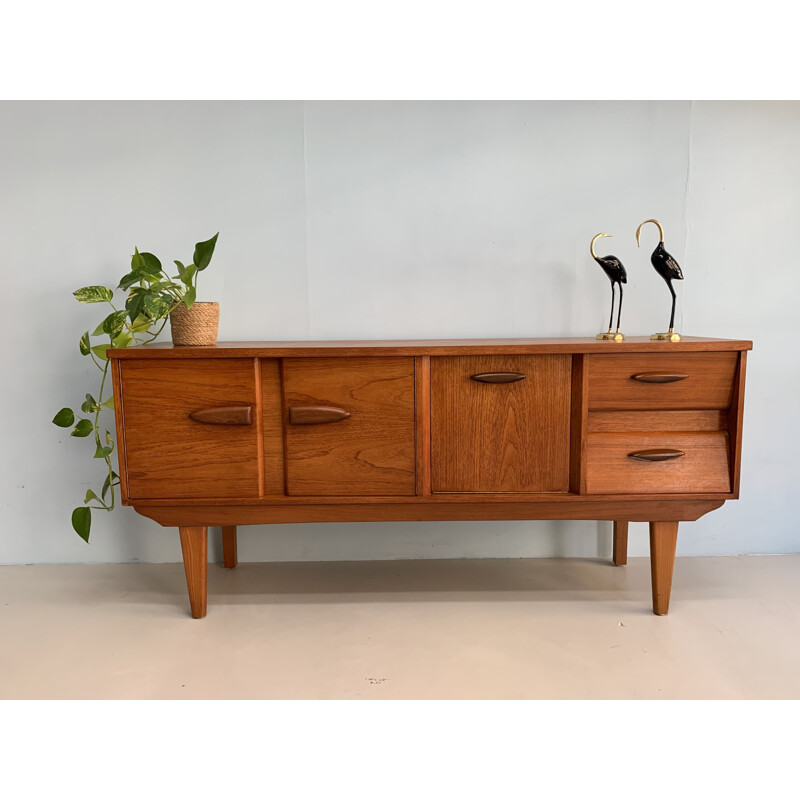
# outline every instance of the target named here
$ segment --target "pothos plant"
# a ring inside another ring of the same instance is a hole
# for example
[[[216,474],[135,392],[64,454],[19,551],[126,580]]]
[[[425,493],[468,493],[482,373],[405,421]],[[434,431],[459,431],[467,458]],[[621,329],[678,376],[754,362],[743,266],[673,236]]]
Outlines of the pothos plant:
[[[99,495],[91,489],[87,490],[82,506],[75,507],[71,517],[72,526],[79,536],[89,542],[92,510],[112,511],[115,506],[115,489],[119,484],[119,477],[113,469],[111,457],[115,447],[113,434],[100,422],[103,410],[114,410],[113,393],[108,384],[109,363],[106,350],[150,343],[160,335],[171,312],[182,302],[189,309],[195,303],[198,274],[207,268],[213,255],[218,235],[196,244],[192,263],[186,265],[176,260],[178,275],[168,276],[159,259],[153,253],[136,251],[132,257],[130,271],[122,277],[117,288],[126,292],[119,309],[114,302],[114,290],[104,285],[86,286],[72,293],[80,303],[107,303],[112,309],[91,334],[87,331],[79,338],[80,355],[90,358],[101,374],[99,389],[96,396],[87,393],[78,413],[67,407],[60,409],[51,422],[62,428],[72,427],[70,436],[81,438],[93,436],[95,448],[93,458],[103,461],[105,477]],[[93,345],[91,337],[100,337],[106,341]]]

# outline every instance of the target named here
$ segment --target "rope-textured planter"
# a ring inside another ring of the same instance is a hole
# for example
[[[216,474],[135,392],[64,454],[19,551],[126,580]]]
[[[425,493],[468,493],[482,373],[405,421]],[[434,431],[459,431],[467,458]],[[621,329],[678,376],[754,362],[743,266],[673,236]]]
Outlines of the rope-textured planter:
[[[198,346],[215,344],[217,340],[219,316],[219,304],[215,302],[195,302],[189,310],[182,302],[171,312],[170,319],[173,344],[183,346],[191,345]]]

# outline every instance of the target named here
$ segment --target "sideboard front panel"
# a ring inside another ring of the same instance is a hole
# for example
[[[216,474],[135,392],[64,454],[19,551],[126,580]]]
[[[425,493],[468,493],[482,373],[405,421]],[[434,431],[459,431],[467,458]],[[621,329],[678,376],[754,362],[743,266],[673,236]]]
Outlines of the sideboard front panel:
[[[242,498],[257,497],[259,493],[259,470],[256,416],[255,359],[196,359],[181,361],[128,360],[121,364],[122,403],[129,496],[131,500],[161,498]],[[215,424],[213,411],[221,408],[250,409],[250,424]],[[211,411],[210,422],[195,421],[189,414]]]
[[[587,356],[589,396],[589,410],[683,410],[728,409],[731,403],[738,356],[736,352],[708,353],[631,353]]]
[[[433,492],[564,492],[568,490],[569,470],[571,359],[570,355],[527,355],[523,356],[460,356],[431,358],[431,471]],[[492,376],[498,372],[524,377],[510,382],[490,382],[505,379]]]
[[[588,436],[587,459],[587,493],[592,494],[621,494],[730,492],[729,446],[727,431],[714,432],[630,433],[593,433]],[[666,460],[647,460],[660,453],[668,456]]]
[[[377,496],[414,495],[416,490],[415,451],[414,359],[410,357],[360,358],[289,358],[283,360],[284,420],[286,435],[286,494],[298,496]]]

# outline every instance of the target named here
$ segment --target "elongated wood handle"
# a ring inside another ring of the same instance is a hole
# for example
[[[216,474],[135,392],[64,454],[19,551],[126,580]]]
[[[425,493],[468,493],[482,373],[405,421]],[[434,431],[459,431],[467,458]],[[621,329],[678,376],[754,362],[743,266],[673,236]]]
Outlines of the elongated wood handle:
[[[289,422],[292,424],[315,424],[336,422],[350,417],[350,412],[340,408],[324,406],[296,407],[289,407]]]
[[[669,383],[683,380],[689,377],[686,373],[671,373],[645,372],[632,375],[630,379],[646,383]]]
[[[651,449],[629,453],[628,457],[635,460],[651,462],[657,462],[675,459],[686,455],[683,451],[672,449]]]
[[[252,422],[252,406],[233,406],[231,407],[222,407],[202,409],[190,413],[189,418],[200,423],[218,425],[250,425]]]
[[[478,382],[496,384],[517,382],[527,377],[523,374],[514,372],[491,372],[472,375],[471,379]]]

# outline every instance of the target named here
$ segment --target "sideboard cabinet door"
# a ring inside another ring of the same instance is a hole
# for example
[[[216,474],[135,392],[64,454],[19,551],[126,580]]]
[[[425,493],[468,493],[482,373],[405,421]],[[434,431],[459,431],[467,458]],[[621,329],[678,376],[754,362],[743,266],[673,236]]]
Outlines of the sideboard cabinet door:
[[[122,408],[117,410],[124,418],[126,463],[130,499],[179,498],[257,498],[259,491],[259,473],[256,416],[255,359],[217,359],[124,360],[121,365]]]
[[[288,358],[283,360],[284,420],[286,435],[286,494],[298,496],[386,496],[415,494],[414,359],[410,357],[358,358]]]
[[[452,356],[431,358],[431,472],[433,492],[565,492],[568,488],[570,423],[571,355],[528,355],[522,356]]]

